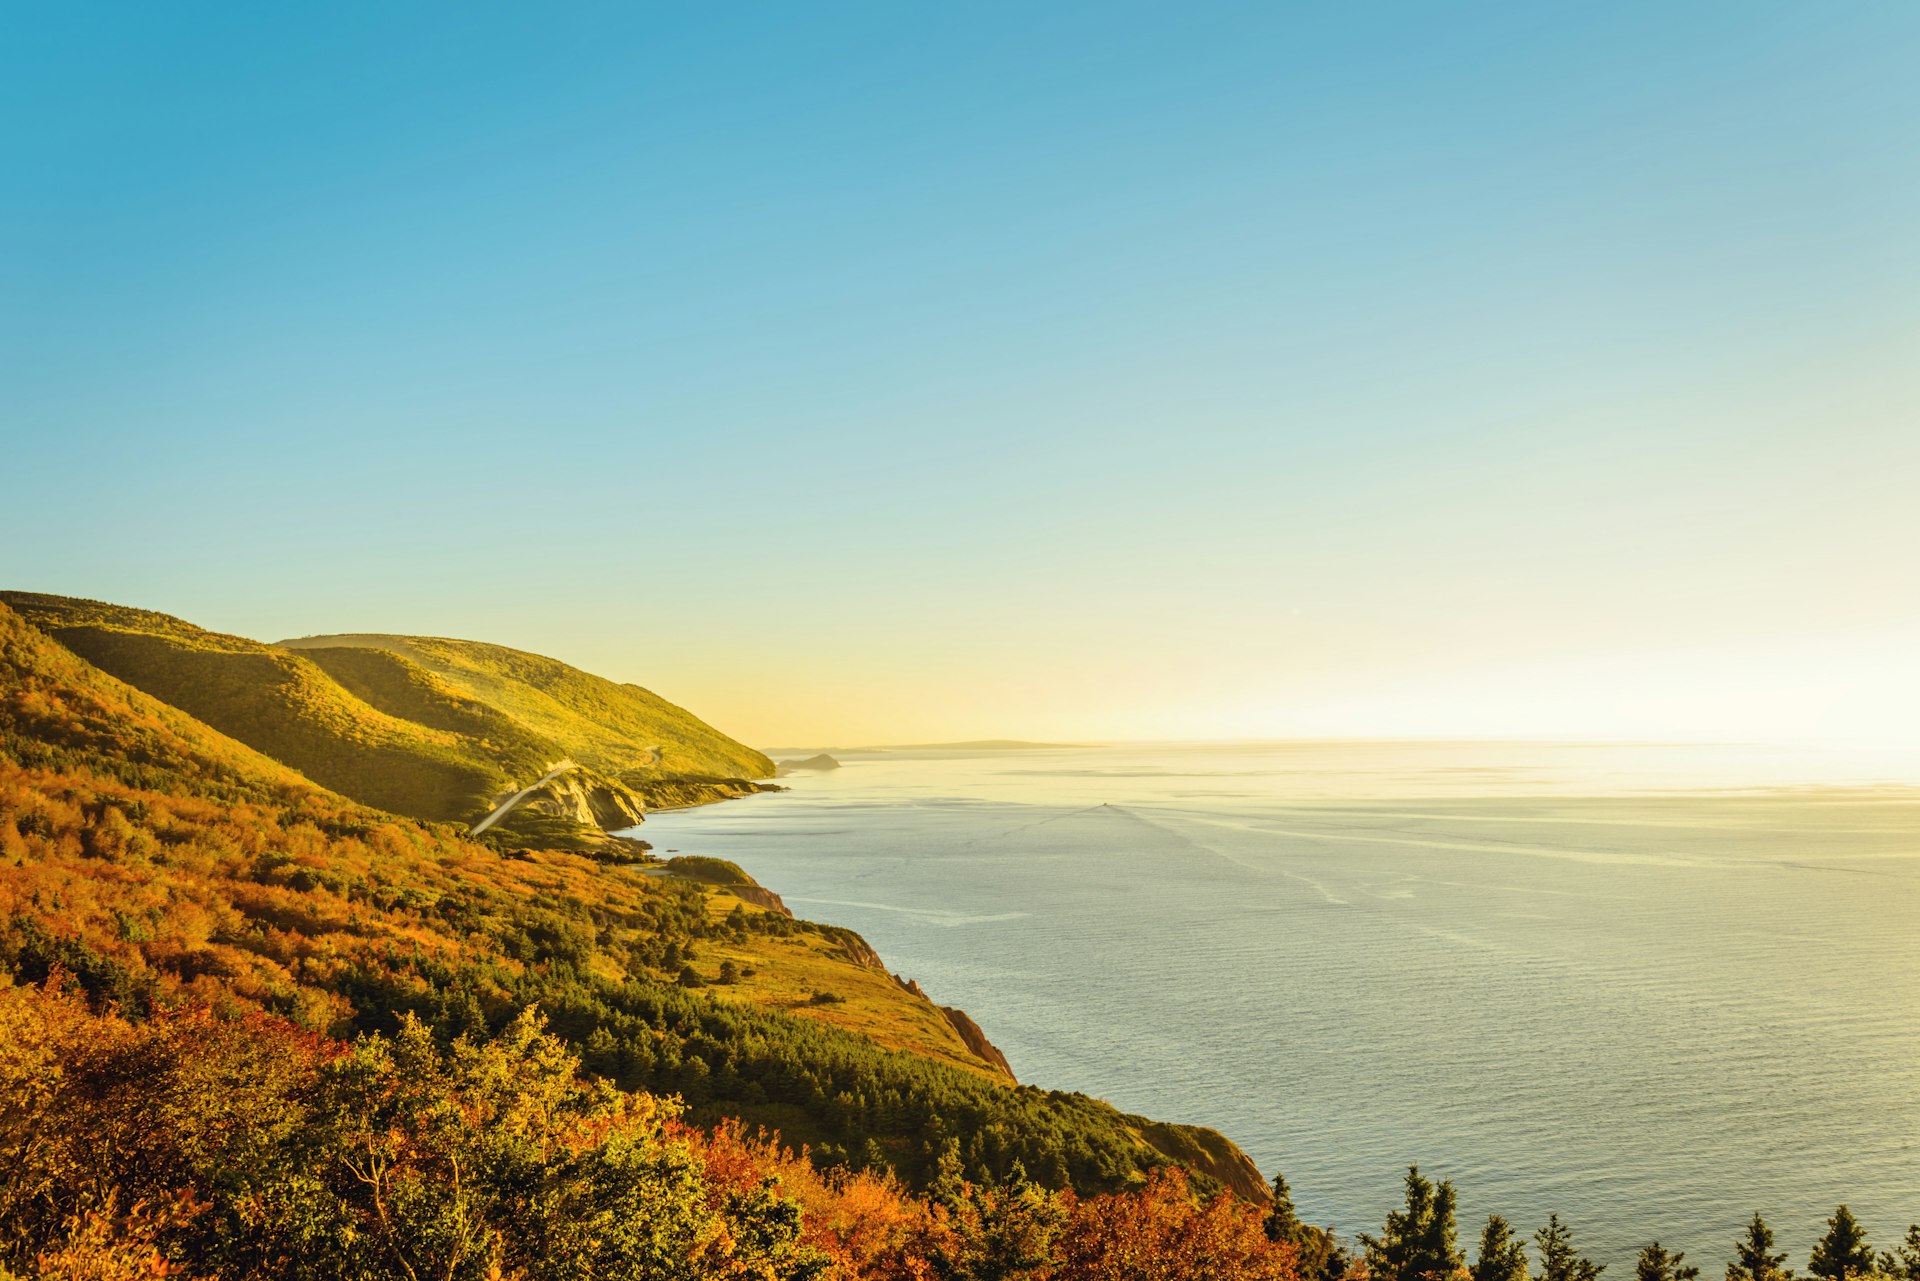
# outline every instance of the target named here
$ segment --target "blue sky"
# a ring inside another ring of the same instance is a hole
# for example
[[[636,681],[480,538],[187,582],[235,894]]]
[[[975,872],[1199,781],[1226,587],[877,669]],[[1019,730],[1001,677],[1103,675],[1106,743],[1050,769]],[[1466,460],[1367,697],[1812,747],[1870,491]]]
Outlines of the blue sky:
[[[893,5],[711,6],[48,6],[15,14],[0,57],[0,406],[8,467],[0,559],[8,584],[148,605],[253,637],[384,629],[498,639],[651,685],[761,743],[995,735],[1138,737],[1315,733],[1566,734],[1877,738],[1920,716],[1917,480],[1920,476],[1920,9],[1906,4]]]

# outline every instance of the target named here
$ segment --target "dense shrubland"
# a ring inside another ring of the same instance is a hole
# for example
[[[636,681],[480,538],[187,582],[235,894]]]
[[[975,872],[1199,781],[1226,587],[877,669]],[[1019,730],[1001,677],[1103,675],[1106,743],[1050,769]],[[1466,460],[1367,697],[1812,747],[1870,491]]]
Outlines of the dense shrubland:
[[[47,985],[0,989],[0,1265],[33,1277],[472,1278],[1088,1278],[1294,1278],[1292,1246],[1268,1238],[1261,1209],[1224,1195],[1197,1200],[1178,1171],[1158,1171],[1136,1190],[1101,1197],[1049,1191],[1018,1175],[989,1184],[967,1180],[951,1150],[924,1198],[884,1174],[817,1169],[807,1160],[729,1124],[706,1130],[686,1124],[674,1102],[580,1078],[572,1051],[528,1012],[491,1037],[439,1040],[415,1018],[345,1045],[259,1012],[223,1018],[198,1005],[135,1020],[97,1012],[55,975]]]

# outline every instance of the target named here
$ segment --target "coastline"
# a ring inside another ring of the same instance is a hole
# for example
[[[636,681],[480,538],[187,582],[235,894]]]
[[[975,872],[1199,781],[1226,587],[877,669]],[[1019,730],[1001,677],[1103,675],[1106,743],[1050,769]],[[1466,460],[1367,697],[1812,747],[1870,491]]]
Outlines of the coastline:
[[[1914,1158],[1869,1118],[1910,1113],[1917,1095],[1891,1062],[1920,1035],[1893,1015],[1902,987],[1863,988],[1858,976],[1914,956],[1912,936],[1895,928],[1920,819],[1909,789],[1851,785],[1839,761],[1807,792],[1726,790],[1778,764],[1747,751],[1665,747],[1316,744],[1087,751],[1046,760],[873,758],[796,788],[780,810],[708,810],[662,823],[654,839],[682,850],[726,850],[780,889],[795,911],[845,922],[997,1038],[1024,1079],[1117,1100],[1125,1112],[1212,1119],[1289,1182],[1303,1218],[1358,1228],[1382,1221],[1408,1163],[1459,1181],[1463,1212],[1540,1223],[1552,1212],[1580,1226],[1598,1257],[1626,1267],[1647,1234],[1707,1256],[1758,1207],[1795,1239],[1813,1239],[1838,1195],[1877,1224],[1902,1217]],[[1801,1086],[1837,1101],[1819,1118],[1740,1108],[1773,1078],[1732,1048],[1764,1021]],[[1774,1142],[1855,1152],[1841,1184],[1748,1150],[1760,1123]],[[1846,1057],[1821,1054],[1817,1008],[1801,1009],[1817,990],[1828,1005],[1856,1009],[1875,1034]],[[1801,950],[1791,984],[1773,922],[1844,920],[1860,932]],[[1682,1110],[1642,1122],[1614,1105],[1627,1094],[1670,1096]],[[1678,968],[1694,973],[1716,1012],[1710,1029],[1671,981]],[[1628,1059],[1565,1054],[1566,1046],[1635,1042],[1663,1047]],[[1620,787],[1657,772],[1692,786],[1657,793]],[[1346,801],[1325,795],[1364,775],[1378,785]],[[1627,1167],[1642,1173],[1628,1186],[1591,1173]]]
[[[1251,1203],[1264,1204],[1272,1199],[1268,1180],[1252,1157],[1224,1133],[1208,1125],[1161,1120],[1134,1113],[1097,1096],[1083,1096],[1074,1091],[1074,1097],[1090,1097],[1110,1108],[1129,1129],[1136,1144]],[[939,1004],[917,979],[894,971],[864,935],[850,927],[830,922],[808,921],[843,938],[844,960],[884,977],[889,987],[934,1018],[979,1066],[1010,1089],[1058,1094],[1044,1082],[1021,1082],[1005,1055],[971,1014],[959,1006]],[[770,909],[794,916],[777,890],[762,884],[752,869],[723,853],[705,854],[676,847],[670,851],[652,846],[647,874],[673,876],[666,866],[674,858],[716,858],[735,866],[752,880],[749,886],[705,882],[708,888],[751,902],[741,891],[757,891],[774,900]],[[774,787],[674,808],[676,814],[715,809],[724,803],[791,792],[792,788]],[[836,1004],[830,1003],[791,1011],[838,1025]],[[608,835],[623,838],[644,829],[644,824]]]

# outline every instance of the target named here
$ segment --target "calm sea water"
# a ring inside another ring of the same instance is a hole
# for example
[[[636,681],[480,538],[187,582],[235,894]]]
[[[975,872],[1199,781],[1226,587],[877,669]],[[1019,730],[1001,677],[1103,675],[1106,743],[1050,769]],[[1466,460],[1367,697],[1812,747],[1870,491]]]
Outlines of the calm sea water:
[[[1027,1082],[1101,1096],[1130,1111],[1217,1127],[1292,1185],[1302,1213],[1346,1233],[1378,1229],[1410,1162],[1461,1189],[1463,1240],[1493,1211],[1531,1229],[1558,1211],[1593,1255],[1630,1274],[1631,1253],[1654,1236],[1717,1273],[1745,1219],[1762,1211],[1800,1263],[1834,1204],[1846,1200],[1884,1245],[1920,1216],[1920,796],[1915,762],[1709,748],[1279,743],[972,752],[847,753],[838,772],[792,776],[790,792],[650,819],[642,833],[662,849],[735,858],[804,916],[854,927],[939,1001],[967,1008]]]

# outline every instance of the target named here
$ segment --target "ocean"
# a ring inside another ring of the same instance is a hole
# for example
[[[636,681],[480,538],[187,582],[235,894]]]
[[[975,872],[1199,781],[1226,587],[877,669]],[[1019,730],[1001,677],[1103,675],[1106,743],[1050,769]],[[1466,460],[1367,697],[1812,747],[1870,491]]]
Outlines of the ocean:
[[[1302,1215],[1342,1232],[1378,1231],[1410,1163],[1458,1187],[1464,1247],[1492,1212],[1530,1232],[1558,1212],[1592,1256],[1628,1274],[1635,1250],[1655,1237],[1717,1276],[1747,1218],[1764,1213],[1798,1266],[1836,1204],[1846,1201],[1884,1247],[1920,1217],[1920,794],[1920,761],[1702,746],[1282,742],[963,751],[844,752],[841,770],[788,776],[789,792],[652,817],[639,832],[661,851],[734,858],[802,916],[857,928],[898,972],[977,1019],[1025,1082],[1100,1096],[1131,1112],[1217,1127],[1290,1184]]]

